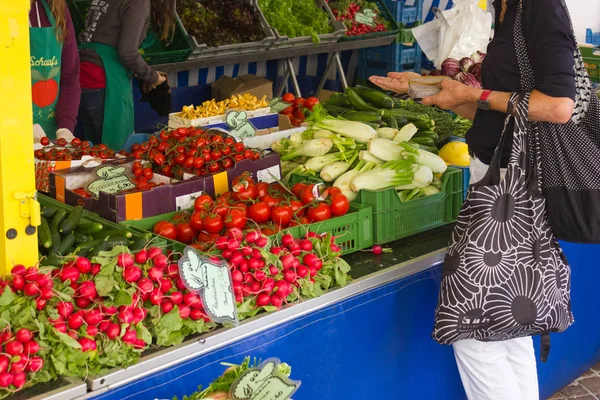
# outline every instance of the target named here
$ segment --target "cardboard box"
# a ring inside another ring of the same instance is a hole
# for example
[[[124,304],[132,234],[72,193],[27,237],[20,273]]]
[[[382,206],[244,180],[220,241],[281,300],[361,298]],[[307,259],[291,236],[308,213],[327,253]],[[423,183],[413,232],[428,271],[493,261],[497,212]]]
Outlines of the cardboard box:
[[[265,95],[268,101],[273,98],[273,84],[270,80],[252,75],[243,75],[236,78],[233,78],[223,75],[216,82],[211,85],[212,93],[212,97],[217,101],[221,101],[229,98],[234,95],[249,93],[260,99]]]

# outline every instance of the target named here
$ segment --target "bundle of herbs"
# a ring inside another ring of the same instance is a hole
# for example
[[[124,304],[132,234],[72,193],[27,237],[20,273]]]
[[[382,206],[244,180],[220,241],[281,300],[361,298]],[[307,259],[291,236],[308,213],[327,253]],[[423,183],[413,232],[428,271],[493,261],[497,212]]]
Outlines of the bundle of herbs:
[[[189,35],[194,36],[199,43],[203,43],[211,47],[215,47],[223,45],[251,42],[262,40],[265,36],[257,10],[250,3],[239,0],[179,0],[177,4],[177,11]]]
[[[271,26],[276,29],[279,35],[293,38],[307,36],[311,36],[315,44],[319,42],[318,35],[330,33],[334,30],[330,22],[328,14],[319,6],[315,0],[259,0],[259,5],[266,19]]]

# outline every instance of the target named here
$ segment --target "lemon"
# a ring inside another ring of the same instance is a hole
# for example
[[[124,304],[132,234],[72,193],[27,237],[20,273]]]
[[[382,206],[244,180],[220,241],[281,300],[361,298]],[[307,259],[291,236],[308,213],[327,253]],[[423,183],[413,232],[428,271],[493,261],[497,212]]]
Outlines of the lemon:
[[[468,146],[466,143],[459,141],[454,141],[448,143],[441,148],[438,154],[446,163],[457,166],[462,167],[468,167],[470,164],[470,156],[468,150]]]

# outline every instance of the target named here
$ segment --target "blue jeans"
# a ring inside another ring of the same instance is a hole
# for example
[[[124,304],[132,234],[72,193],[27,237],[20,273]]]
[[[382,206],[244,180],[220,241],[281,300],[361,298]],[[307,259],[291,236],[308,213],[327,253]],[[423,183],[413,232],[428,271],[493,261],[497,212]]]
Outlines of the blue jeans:
[[[81,99],[78,118],[78,128],[77,137],[83,140],[87,140],[91,142],[95,145],[102,143],[102,134],[104,118],[104,111],[106,95],[106,89],[82,89]]]

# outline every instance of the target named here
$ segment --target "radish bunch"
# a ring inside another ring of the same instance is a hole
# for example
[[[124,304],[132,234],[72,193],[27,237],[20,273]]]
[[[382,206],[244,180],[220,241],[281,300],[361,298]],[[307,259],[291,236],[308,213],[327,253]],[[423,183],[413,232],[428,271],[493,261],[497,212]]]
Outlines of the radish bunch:
[[[40,273],[37,267],[33,266],[27,268],[22,265],[15,265],[11,271],[11,275],[8,280],[0,280],[0,294],[8,284],[13,293],[22,294],[27,297],[35,298],[35,306],[38,311],[43,310],[46,306],[48,300],[54,297],[53,284],[52,277],[48,274]]]
[[[0,388],[4,388],[10,390],[16,390],[20,389],[32,378],[34,374],[42,369],[44,365],[44,360],[37,354],[40,350],[40,345],[34,338],[33,332],[25,328],[21,328],[14,332],[8,328],[5,328],[0,335],[1,350],[0,359]]]

